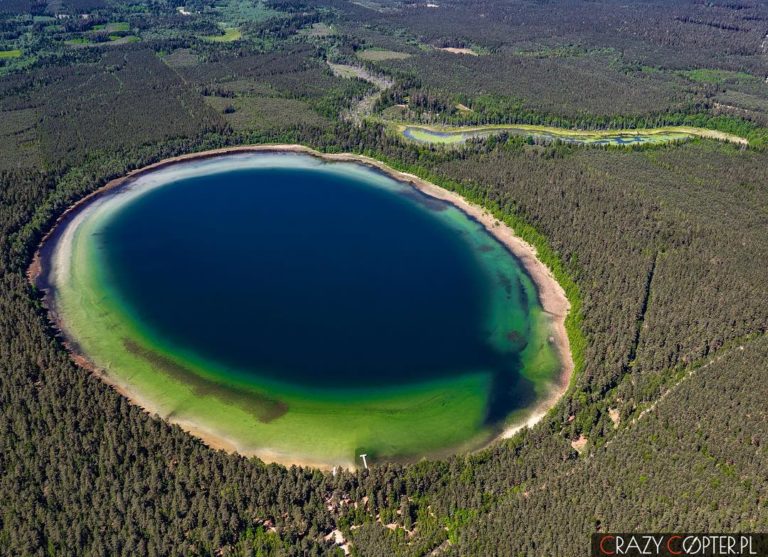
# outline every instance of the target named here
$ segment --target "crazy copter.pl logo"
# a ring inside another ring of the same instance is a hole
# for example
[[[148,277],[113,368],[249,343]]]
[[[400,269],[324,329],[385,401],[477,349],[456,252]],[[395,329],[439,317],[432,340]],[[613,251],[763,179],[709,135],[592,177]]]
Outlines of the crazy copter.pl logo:
[[[652,534],[636,533],[607,533],[592,535],[592,557],[768,557],[768,534],[705,534],[659,533]]]

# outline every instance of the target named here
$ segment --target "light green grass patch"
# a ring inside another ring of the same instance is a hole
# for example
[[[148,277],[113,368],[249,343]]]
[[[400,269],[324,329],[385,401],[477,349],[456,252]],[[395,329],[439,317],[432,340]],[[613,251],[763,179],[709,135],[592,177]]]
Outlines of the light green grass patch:
[[[400,60],[409,58],[412,56],[407,53],[381,49],[372,48],[356,52],[356,56],[362,60],[376,62],[390,60]]]
[[[130,26],[128,22],[111,22],[113,23],[102,24],[94,26],[93,29],[95,31],[103,31],[111,33],[123,32],[127,32],[130,30]]]
[[[72,46],[81,46],[93,44],[91,40],[86,37],[75,37],[77,38],[70,39],[65,41],[65,44]]]
[[[11,50],[0,50],[0,59],[4,59],[17,58],[22,55],[22,51],[19,49],[15,49]]]
[[[211,42],[233,42],[241,39],[243,33],[237,28],[224,28],[224,31],[223,35],[213,35],[200,37],[204,40]]]
[[[746,72],[738,72],[715,69],[700,68],[692,70],[679,72],[680,74],[689,79],[700,83],[719,84],[736,81],[757,81],[758,78]]]
[[[135,35],[119,36],[121,35],[110,35],[109,40],[114,44],[125,44],[134,43],[140,41],[139,37]]]
[[[338,77],[349,79],[356,78],[360,78],[360,69],[355,67],[343,64],[336,64],[328,62],[329,67],[331,68],[334,74]]]

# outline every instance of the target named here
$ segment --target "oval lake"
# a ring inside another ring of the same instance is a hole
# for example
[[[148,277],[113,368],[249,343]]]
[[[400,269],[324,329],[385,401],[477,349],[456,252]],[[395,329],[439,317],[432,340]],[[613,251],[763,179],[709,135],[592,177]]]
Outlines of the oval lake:
[[[377,170],[354,162],[329,162],[301,153],[246,153],[182,162],[143,174],[85,204],[59,229],[50,255],[49,300],[70,343],[135,402],[219,446],[277,461],[329,465],[353,465],[358,454],[367,453],[370,461],[405,459],[479,447],[543,396],[561,368],[534,285],[515,257],[480,224],[459,210]]]

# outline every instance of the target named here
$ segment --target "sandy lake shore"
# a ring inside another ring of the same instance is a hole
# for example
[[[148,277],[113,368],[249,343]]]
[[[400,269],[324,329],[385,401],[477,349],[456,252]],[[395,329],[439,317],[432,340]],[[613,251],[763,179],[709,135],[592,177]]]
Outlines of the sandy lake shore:
[[[482,208],[469,202],[458,194],[444,189],[414,175],[398,171],[377,160],[365,156],[352,154],[325,154],[301,145],[255,145],[230,147],[172,157],[133,171],[122,177],[110,181],[102,187],[81,199],[64,212],[42,239],[27,272],[28,280],[38,286],[43,270],[43,249],[65,221],[86,204],[104,193],[127,184],[143,175],[180,162],[204,159],[238,153],[301,153],[324,160],[339,162],[357,162],[376,169],[397,180],[407,183],[427,195],[450,203],[481,224],[518,259],[536,286],[541,305],[551,320],[551,342],[557,351],[561,362],[561,373],[547,396],[541,399],[519,423],[512,424],[501,433],[501,438],[510,437],[519,430],[536,424],[567,390],[574,367],[564,321],[571,307],[564,291],[549,268],[537,258],[536,249],[514,234],[513,230]],[[167,421],[175,423],[213,448],[261,458],[266,461],[289,465],[294,464],[329,469],[331,465],[304,460],[300,455],[278,455],[268,449],[253,450],[241,449],[229,439],[201,428],[197,424],[175,420],[171,417]],[[151,412],[140,398],[113,382],[72,346],[68,345],[74,361],[82,367],[92,372],[134,403]],[[59,322],[57,316],[52,314],[53,323]]]

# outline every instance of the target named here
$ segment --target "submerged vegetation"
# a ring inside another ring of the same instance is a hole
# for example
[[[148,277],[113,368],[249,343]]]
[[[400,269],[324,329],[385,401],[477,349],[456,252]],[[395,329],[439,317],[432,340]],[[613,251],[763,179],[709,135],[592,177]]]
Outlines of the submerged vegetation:
[[[768,528],[766,489],[768,310],[763,262],[768,256],[768,175],[765,35],[766,7],[760,3],[670,1],[613,3],[575,2],[435,2],[435,6],[324,0],[307,5],[288,0],[266,2],[188,3],[94,0],[47,4],[14,0],[1,3],[0,50],[21,53],[0,59],[0,422],[0,548],[10,554],[341,555],[338,539],[355,555],[583,554],[590,533],[625,530],[763,531]],[[539,424],[477,453],[334,474],[298,467],[286,468],[211,449],[175,426],[149,415],[71,361],[25,274],[40,238],[69,205],[116,177],[169,156],[232,145],[269,142],[302,143],[329,152],[364,153],[448,187],[489,209],[532,243],[563,285],[573,306],[567,328],[579,369],[567,394]],[[368,82],[334,76],[327,61],[362,67],[395,83],[372,108],[376,116],[432,126],[531,124],[593,130],[685,125],[724,131],[748,139],[749,148],[702,139],[638,149],[529,143],[524,137],[501,135],[471,141],[450,150],[403,141],[374,120],[354,123],[341,118],[374,91]],[[369,61],[356,56],[372,48],[407,53],[410,58]],[[227,27],[241,29],[241,39],[226,44],[204,41]],[[438,49],[471,47],[485,55],[466,57]],[[130,31],[93,30],[93,26],[126,21]],[[138,42],[114,45],[108,34],[137,36]],[[322,22],[334,33],[309,33]]]

